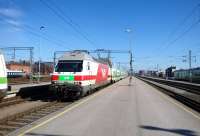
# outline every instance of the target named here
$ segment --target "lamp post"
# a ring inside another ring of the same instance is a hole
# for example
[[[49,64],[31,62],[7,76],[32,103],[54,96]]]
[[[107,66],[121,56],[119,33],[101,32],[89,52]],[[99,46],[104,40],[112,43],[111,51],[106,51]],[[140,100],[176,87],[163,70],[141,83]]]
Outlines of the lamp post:
[[[40,68],[41,70],[41,56],[40,52],[41,40],[41,35],[39,38],[39,55],[38,68],[38,83],[40,83],[40,77],[41,73]],[[42,26],[41,26],[40,29],[41,32],[42,30],[43,29],[46,27]]]
[[[133,73],[133,68],[132,64],[133,60],[132,48],[132,44],[131,37],[132,29],[131,28],[127,28],[126,27],[125,32],[129,34],[129,46],[130,60],[130,74],[132,77]]]

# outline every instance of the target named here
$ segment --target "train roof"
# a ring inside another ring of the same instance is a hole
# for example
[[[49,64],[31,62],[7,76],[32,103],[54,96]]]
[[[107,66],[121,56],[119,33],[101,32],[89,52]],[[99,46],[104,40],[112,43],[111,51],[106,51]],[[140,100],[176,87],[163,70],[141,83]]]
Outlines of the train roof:
[[[187,69],[180,69],[175,71],[175,72],[178,71],[176,72],[182,71],[195,70],[200,70],[200,67],[195,67],[197,68]]]
[[[7,72],[24,72],[20,70],[11,70],[7,69]]]
[[[76,51],[67,52],[57,60],[87,60],[94,61],[105,64],[109,65],[109,61],[105,58],[102,58],[98,59],[93,57],[88,53],[90,52],[79,50],[74,50]]]
[[[73,52],[68,52],[66,53],[57,60],[93,60],[92,55],[91,57],[88,53],[80,51],[71,51]]]

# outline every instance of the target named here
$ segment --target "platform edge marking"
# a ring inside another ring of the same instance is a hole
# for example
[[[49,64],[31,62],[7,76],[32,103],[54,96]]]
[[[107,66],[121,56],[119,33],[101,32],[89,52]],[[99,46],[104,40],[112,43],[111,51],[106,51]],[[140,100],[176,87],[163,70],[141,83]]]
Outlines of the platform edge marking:
[[[70,111],[87,102],[92,99],[98,96],[102,93],[104,92],[100,91],[101,92],[98,92],[81,101],[74,105],[73,105],[62,112],[57,114],[54,116],[44,121],[39,124],[34,126],[27,130],[17,135],[20,136],[24,136],[25,134],[30,132],[34,130],[34,129],[38,129],[37,128],[42,126],[54,120],[55,119],[56,119],[61,116]]]

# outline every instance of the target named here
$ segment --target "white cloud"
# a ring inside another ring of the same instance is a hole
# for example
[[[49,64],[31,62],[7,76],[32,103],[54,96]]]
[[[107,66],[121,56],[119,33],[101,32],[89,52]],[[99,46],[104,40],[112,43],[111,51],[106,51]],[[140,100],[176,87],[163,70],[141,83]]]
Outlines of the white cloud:
[[[0,15],[2,15],[9,18],[17,18],[21,17],[23,13],[19,10],[18,9],[10,8],[0,8]]]
[[[23,14],[22,11],[16,8],[5,8],[1,7],[0,10],[0,17],[1,21],[2,21],[7,24],[11,25],[13,27],[8,27],[11,29],[15,30],[20,31],[21,28],[20,28],[22,25],[20,20],[20,16],[21,18]]]
[[[5,19],[4,21],[10,24],[11,25],[15,26],[16,27],[20,26],[21,24],[19,21],[10,19]]]

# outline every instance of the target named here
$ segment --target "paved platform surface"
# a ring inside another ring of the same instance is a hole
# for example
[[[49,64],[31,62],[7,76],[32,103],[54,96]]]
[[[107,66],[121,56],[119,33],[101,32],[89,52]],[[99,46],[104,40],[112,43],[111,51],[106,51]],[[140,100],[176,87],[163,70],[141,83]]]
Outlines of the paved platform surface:
[[[36,135],[53,136],[196,136],[200,135],[200,118],[198,114],[191,111],[167,96],[164,95],[151,86],[139,80],[134,78],[132,86],[128,86],[128,79],[125,79],[115,84],[110,87],[103,89],[101,93],[93,98],[82,104],[73,109],[59,117],[47,123],[40,125],[26,134],[30,136]]]

